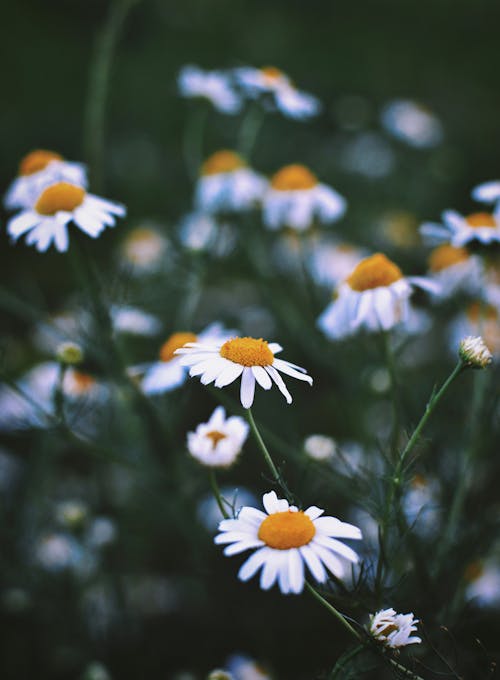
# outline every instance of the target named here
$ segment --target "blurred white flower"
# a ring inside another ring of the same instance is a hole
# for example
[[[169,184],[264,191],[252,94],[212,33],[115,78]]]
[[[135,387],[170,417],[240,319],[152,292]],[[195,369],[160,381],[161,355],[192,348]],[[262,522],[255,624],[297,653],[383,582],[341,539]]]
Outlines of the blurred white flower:
[[[272,680],[272,676],[254,659],[246,655],[240,654],[233,654],[227,660],[226,665],[234,680]]]
[[[443,138],[443,127],[438,118],[428,109],[421,104],[411,100],[394,100],[386,105],[381,114],[381,122],[386,131],[394,137],[416,148],[431,148],[439,144]]]
[[[429,267],[429,275],[438,285],[437,298],[449,298],[460,290],[470,293],[477,293],[481,288],[483,280],[483,267],[481,259],[477,256],[471,254],[463,247],[457,247],[447,244],[442,244],[434,249],[430,254],[428,261]]]
[[[318,114],[322,108],[319,100],[311,94],[297,90],[288,76],[280,70],[272,66],[260,69],[249,67],[235,69],[236,80],[245,95],[253,100],[264,95],[263,103],[265,107],[271,110],[278,110],[286,116],[298,120],[306,120]]]
[[[211,467],[230,467],[235,461],[248,435],[249,427],[245,420],[237,415],[227,418],[223,406],[218,406],[214,411],[208,422],[198,425],[195,432],[189,432],[187,436],[187,447],[190,454],[202,464]]]
[[[121,249],[120,253],[124,264],[129,266],[132,273],[137,275],[157,272],[167,260],[166,255],[169,244],[167,239],[154,228],[142,226],[134,229],[128,233],[121,245]]]
[[[286,165],[275,173],[263,198],[263,222],[271,229],[278,229],[282,227],[290,227],[299,231],[303,231],[311,227],[315,221],[325,224],[334,222],[341,218],[346,210],[346,200],[332,188],[319,182],[313,173],[305,166],[298,164]]]
[[[235,247],[236,239],[236,233],[230,224],[226,223],[219,223],[213,215],[204,213],[194,212],[187,215],[182,219],[179,230],[179,238],[184,247],[193,251],[206,251],[217,257],[224,257],[230,254]]]
[[[500,203],[500,180],[494,180],[483,183],[475,187],[472,191],[472,198],[477,201],[487,203]]]
[[[414,284],[432,292],[437,291],[437,285],[423,277],[404,277],[400,268],[380,252],[361,261],[346,280],[338,288],[337,295],[318,319],[318,326],[330,339],[335,340],[351,335],[362,329],[372,332],[386,331],[408,320],[410,311],[409,300]]]
[[[411,634],[417,631],[417,624],[419,620],[415,619],[413,613],[403,614],[397,614],[393,608],[389,608],[370,615],[369,632],[375,639],[381,642],[386,646],[392,648],[397,648],[408,645],[421,643],[421,638]]]
[[[96,548],[99,549],[111,544],[116,540],[118,533],[116,523],[111,519],[107,517],[95,517],[91,522],[88,528],[85,536],[86,544],[92,548]]]
[[[59,181],[48,186],[41,192],[33,206],[28,207],[16,216],[10,219],[7,225],[7,232],[14,241],[26,234],[26,244],[35,246],[39,252],[44,252],[53,244],[60,253],[68,250],[69,240],[67,225],[72,222],[81,230],[92,238],[97,238],[107,226],[115,226],[116,216],[123,217],[127,214],[124,206],[88,193],[79,185],[65,181]]]
[[[126,305],[113,305],[110,312],[113,329],[117,332],[145,336],[152,336],[156,335],[160,332],[162,325],[158,318],[151,314],[144,311],[139,308]]]
[[[457,351],[463,339],[470,336],[474,337],[481,336],[486,346],[493,356],[500,356],[500,318],[498,308],[483,302],[476,301],[471,304],[450,323],[449,332],[449,348],[451,353],[456,356]]]
[[[59,502],[56,506],[55,513],[56,520],[65,528],[72,529],[80,527],[88,518],[88,508],[87,504],[79,500],[68,500]]]
[[[336,443],[332,438],[324,435],[317,434],[306,437],[303,447],[307,456],[316,461],[325,461],[332,458],[335,454],[336,450]]]
[[[426,222],[421,225],[420,231],[426,242],[431,244],[440,243],[449,243],[456,248],[460,248],[469,244],[478,243],[488,245],[500,242],[500,213],[474,213],[465,217],[453,210],[447,210],[442,213],[443,224]]]
[[[195,192],[195,201],[199,211],[211,213],[238,212],[254,208],[261,200],[267,185],[267,180],[247,166],[242,157],[230,150],[220,150],[208,158],[202,165],[200,175],[197,181]]]
[[[31,152],[24,156],[20,163],[18,176],[11,185],[4,199],[5,206],[9,209],[31,209],[44,189],[57,182],[68,182],[86,188],[87,184],[87,176],[86,169],[83,164],[65,161],[60,154],[51,151],[38,149]]]
[[[319,242],[312,245],[308,258],[308,268],[313,279],[317,284],[332,287],[336,286],[346,279],[361,260],[367,255],[365,251],[351,244],[339,242],[331,240],[321,239]]]
[[[200,97],[206,99],[220,112],[227,114],[235,114],[240,111],[242,104],[241,99],[232,87],[230,76],[223,71],[205,71],[194,65],[186,65],[181,70],[178,77],[178,83],[180,94],[184,97],[189,98]]]
[[[498,560],[487,560],[483,562],[479,561],[468,565],[465,574],[465,579],[467,583],[465,593],[467,600],[472,600],[475,605],[479,607],[500,607],[500,565]]]

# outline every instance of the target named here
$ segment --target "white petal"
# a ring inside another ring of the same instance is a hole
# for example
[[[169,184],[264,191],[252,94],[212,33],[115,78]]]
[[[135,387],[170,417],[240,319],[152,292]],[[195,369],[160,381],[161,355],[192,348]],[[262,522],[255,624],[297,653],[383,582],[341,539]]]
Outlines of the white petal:
[[[278,576],[278,574],[280,563],[279,559],[273,559],[274,557],[271,553],[268,558],[265,562],[261,574],[260,583],[260,587],[265,590],[267,590],[272,587],[276,580]]]
[[[7,227],[7,232],[12,238],[17,239],[27,231],[28,231],[38,224],[42,219],[39,214],[34,211],[30,211],[26,212],[23,212],[17,216],[9,220]]]
[[[294,368],[288,362],[279,359],[275,359],[272,365],[278,370],[288,375],[297,379],[305,381],[312,385],[313,381],[312,377],[299,371]],[[302,371],[305,369],[301,369]]]
[[[360,529],[357,527],[348,523],[343,522],[333,517],[319,517],[314,523],[316,530],[324,535],[341,538],[361,539],[362,535]]]
[[[300,552],[296,547],[288,551],[288,557],[289,579],[291,591],[298,594],[303,590],[304,584],[304,566]]]
[[[269,515],[274,513],[279,512],[280,503],[275,491],[267,492],[263,497],[263,505],[266,511]]]
[[[343,543],[333,538],[325,536],[320,534],[316,534],[314,538],[314,542],[319,544],[326,548],[334,551],[346,559],[356,564],[359,560],[358,556],[354,550],[347,546]]]
[[[304,513],[305,514],[312,520],[314,520],[320,517],[324,512],[324,510],[316,506],[311,506],[305,510]]]
[[[259,547],[264,545],[262,541],[258,539],[246,539],[233,544],[226,547],[224,551],[224,556],[232,556],[240,553],[252,548]]]
[[[279,389],[285,397],[288,404],[292,403],[292,398],[283,381],[281,377],[277,371],[271,366],[266,366],[267,371]]]
[[[216,387],[221,388],[233,382],[240,376],[243,371],[244,367],[234,362],[228,361],[227,360],[227,364],[221,372],[214,383]]]
[[[314,538],[309,545],[323,563],[329,570],[332,573],[338,578],[342,578],[344,574],[344,568],[340,560],[327,549],[316,543]]]
[[[282,351],[282,346],[277,343],[272,342],[267,345],[273,354],[276,354]]]
[[[241,402],[244,408],[250,408],[253,404],[255,388],[255,379],[253,373],[249,367],[245,367],[243,371],[241,380],[240,397]]]
[[[270,552],[269,548],[264,547],[251,555],[244,563],[241,567],[238,573],[238,578],[243,581],[249,580],[267,560]]]
[[[307,566],[314,577],[319,583],[324,583],[327,578],[327,573],[321,561],[313,549],[308,544],[299,549],[302,556]]]
[[[272,385],[272,381],[268,374],[262,366],[253,366],[252,371],[256,380],[263,389],[267,390],[271,389]]]

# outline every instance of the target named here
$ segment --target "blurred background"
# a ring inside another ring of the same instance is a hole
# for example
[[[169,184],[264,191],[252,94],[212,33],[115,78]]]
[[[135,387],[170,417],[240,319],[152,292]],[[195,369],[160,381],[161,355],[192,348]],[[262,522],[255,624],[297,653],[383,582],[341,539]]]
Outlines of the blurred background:
[[[355,0],[266,1],[141,0],[132,7],[125,21],[112,65],[102,153],[100,194],[128,205],[128,219],[89,245],[108,304],[134,304],[159,318],[163,332],[156,338],[126,335],[118,341],[131,364],[150,361],[189,305],[194,306],[197,332],[216,319],[252,335],[276,338],[286,347],[285,358],[307,367],[315,382],[314,393],[294,384],[294,406],[286,407],[278,394],[259,395],[255,413],[278,440],[271,439],[291,485],[305,501],[352,521],[378,507],[377,487],[368,488],[363,478],[331,461],[326,465],[303,454],[304,437],[320,432],[342,443],[354,466],[379,454],[391,419],[382,348],[363,337],[336,347],[310,329],[332,293],[323,287],[305,291],[286,268],[287,243],[265,282],[255,286],[248,225],[239,232],[237,248],[227,257],[178,254],[178,224],[191,207],[193,188],[185,162],[185,127],[196,104],[178,97],[177,76],[181,66],[192,63],[206,69],[274,65],[286,72],[299,88],[315,94],[323,103],[323,113],[306,124],[269,114],[252,153],[252,165],[265,175],[290,162],[304,163],[348,199],[348,214],[335,229],[338,236],[364,249],[388,251],[407,273],[424,274],[428,252],[418,239],[418,223],[438,219],[444,207],[472,213],[471,187],[499,176],[500,145],[498,67],[499,4],[493,0],[363,1]],[[185,433],[209,417],[218,397],[195,382],[153,401],[153,409],[166,431],[155,432],[118,386],[109,384],[89,329],[85,369],[102,380],[107,397],[87,413],[88,429],[107,449],[88,453],[49,428],[4,429],[0,454],[1,540],[0,561],[1,678],[128,680],[136,677],[199,680],[234,654],[249,655],[280,680],[324,678],[350,640],[312,600],[259,591],[257,584],[242,586],[236,579],[236,565],[211,544],[218,516],[211,502],[207,475],[184,452]],[[0,38],[4,58],[0,184],[6,190],[23,155],[34,148],[55,149],[70,160],[88,161],[95,131],[88,121],[89,74],[97,38],[112,6],[106,0],[19,0],[4,7]],[[477,485],[470,496],[460,548],[433,586],[424,587],[402,562],[386,603],[423,618],[431,641],[426,678],[459,677],[441,664],[433,645],[467,678],[493,677],[490,664],[498,648],[498,608],[470,606],[463,597],[463,572],[485,557],[499,511],[497,488],[498,392],[491,390]],[[3,227],[0,234],[2,371],[15,379],[50,356],[52,344],[40,338],[48,318],[87,305],[74,274],[74,260],[53,251],[42,255],[20,243],[12,246]],[[400,380],[407,426],[416,421],[434,383],[442,381],[453,364],[443,320],[420,341],[404,347]],[[453,458],[463,436],[455,424],[466,420],[471,382],[465,375],[430,428],[425,461],[419,470],[430,494],[438,476],[442,503],[448,499],[457,473]],[[167,239],[166,266],[143,281],[122,267],[124,240],[132,228],[150,226]],[[382,117],[391,100],[415,100],[433,114],[434,135],[429,143],[402,139]],[[254,445],[249,443],[238,467],[221,475],[221,485],[243,502],[258,503],[269,485]],[[234,145],[241,119],[209,112],[203,154]],[[360,620],[374,603],[363,579],[341,604]],[[433,518],[420,537],[423,563],[439,541],[439,519]],[[288,310],[291,301],[306,312],[295,319]],[[237,392],[228,390],[228,411],[237,404]],[[457,308],[444,309],[442,318],[448,320]]]

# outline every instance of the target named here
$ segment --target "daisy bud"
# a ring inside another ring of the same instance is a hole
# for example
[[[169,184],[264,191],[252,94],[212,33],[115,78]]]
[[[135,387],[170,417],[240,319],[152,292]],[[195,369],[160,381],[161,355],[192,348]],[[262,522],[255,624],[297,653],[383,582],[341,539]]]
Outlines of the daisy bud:
[[[411,644],[417,644],[421,643],[421,638],[416,636],[412,636],[412,633],[416,632],[418,620],[414,618],[413,613],[403,614],[397,614],[393,607],[370,615],[369,632],[374,638],[386,646],[394,649]]]
[[[59,362],[66,365],[75,365],[80,364],[83,360],[84,356],[82,348],[78,344],[71,342],[64,342],[59,344],[56,350],[56,357]]]
[[[461,360],[466,366],[474,368],[485,368],[492,360],[492,355],[481,336],[466,336],[460,343],[458,353]]]

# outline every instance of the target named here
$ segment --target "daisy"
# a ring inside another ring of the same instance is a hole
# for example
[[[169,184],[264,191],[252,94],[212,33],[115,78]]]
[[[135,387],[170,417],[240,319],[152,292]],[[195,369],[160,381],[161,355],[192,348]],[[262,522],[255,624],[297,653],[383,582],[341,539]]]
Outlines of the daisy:
[[[159,333],[161,329],[161,323],[157,317],[144,311],[142,309],[126,305],[113,305],[110,310],[110,314],[113,328],[115,332],[143,336],[153,336]]]
[[[195,432],[189,432],[187,436],[187,447],[190,454],[204,465],[211,467],[230,467],[235,461],[248,435],[249,427],[244,418],[233,416],[226,419],[224,407],[219,406],[214,411],[208,422],[198,425]]]
[[[235,70],[235,77],[245,95],[252,99],[256,99],[260,96],[265,96],[269,98],[263,102],[270,110],[278,110],[286,116],[298,120],[305,120],[318,114],[321,109],[321,104],[317,98],[310,94],[296,89],[288,76],[280,70],[274,67],[267,67],[260,69],[249,67],[244,67]]]
[[[275,354],[281,352],[282,348],[279,344],[249,337],[234,337],[218,343],[190,342],[176,352],[180,357],[182,365],[190,367],[189,376],[200,376],[201,383],[205,385],[214,382],[215,387],[222,388],[233,382],[241,376],[240,401],[245,408],[249,408],[253,405],[256,381],[264,390],[270,390],[274,381],[289,405],[293,400],[278,371],[306,382],[312,385],[312,379],[303,368],[284,360],[275,358]]]
[[[319,182],[315,175],[304,165],[296,164],[291,164],[280,169],[272,178],[263,200],[263,221],[271,229],[277,229],[281,227],[290,227],[300,231],[308,229],[316,219],[322,223],[331,223],[341,218],[346,210],[346,200],[332,188]]]
[[[169,244],[166,238],[153,228],[142,226],[134,229],[127,234],[121,246],[121,255],[126,265],[130,265],[133,274],[151,273],[157,271],[166,260],[166,253]]]
[[[499,204],[500,200],[500,180],[495,180],[483,183],[475,187],[472,192],[472,198],[478,202]]]
[[[115,216],[125,216],[126,210],[124,206],[101,198],[86,192],[84,188],[75,184],[63,181],[52,184],[44,189],[37,199],[33,207],[25,210],[10,220],[7,227],[8,233],[15,242],[21,236],[26,234],[26,244],[35,245],[38,251],[45,252],[53,242],[59,252],[67,251],[69,244],[67,225],[72,222],[79,228],[92,238],[99,236],[106,226],[114,226],[116,220]]]
[[[263,495],[263,503],[266,513],[252,507],[242,507],[236,518],[223,520],[219,525],[220,532],[215,538],[215,544],[228,544],[224,550],[225,556],[231,556],[249,549],[256,550],[244,563],[237,574],[241,581],[248,581],[261,567],[260,586],[266,591],[277,581],[282,594],[301,593],[305,582],[304,564],[318,582],[323,583],[328,579],[327,568],[336,578],[342,578],[346,572],[343,560],[357,564],[358,556],[352,549],[337,539],[342,538],[360,540],[362,536],[359,528],[333,517],[321,517],[324,511],[313,505],[302,512],[283,499],[278,499],[275,491]]]
[[[178,77],[178,83],[180,94],[184,97],[189,98],[200,97],[208,100],[219,112],[227,114],[236,114],[241,110],[242,103],[240,98],[231,86],[229,75],[221,71],[204,71],[198,67],[193,65],[186,65],[181,70]]]
[[[464,217],[457,212],[452,210],[443,211],[443,224],[429,223],[422,224],[420,228],[421,234],[430,242],[448,242],[453,246],[458,248],[475,243],[488,244],[500,242],[500,214],[483,212],[475,213]]]
[[[9,209],[31,209],[43,189],[54,183],[63,181],[73,183],[83,187],[87,187],[87,178],[86,169],[83,164],[67,161],[60,155],[52,151],[38,149],[29,153],[20,161],[18,176],[11,185],[4,199],[5,206]]]
[[[439,285],[439,297],[447,298],[460,290],[468,292],[477,292],[481,286],[483,270],[481,259],[477,256],[470,254],[464,247],[455,247],[449,244],[442,244],[434,249],[431,253],[428,260],[429,270],[429,276]]]
[[[236,240],[236,235],[232,226],[227,223],[219,223],[214,215],[197,212],[193,212],[188,214],[182,219],[179,230],[179,238],[184,247],[195,252],[208,252],[217,257],[223,257],[229,255],[235,246]]]
[[[370,616],[369,633],[377,640],[381,642],[386,646],[392,648],[397,648],[408,645],[421,643],[422,639],[411,634],[417,631],[417,625],[420,621],[415,619],[413,613],[403,614],[397,614],[393,608],[381,610]]]
[[[255,206],[262,198],[267,182],[264,178],[247,166],[243,158],[233,151],[227,150],[220,150],[208,158],[202,165],[200,176],[197,182],[195,199],[198,209],[209,213],[220,212],[236,212],[246,210]]]
[[[397,139],[415,148],[431,148],[439,144],[443,137],[443,127],[438,118],[428,109],[418,102],[407,100],[395,100],[388,103],[384,108],[381,115],[381,122],[386,131]]]
[[[159,359],[155,362],[134,367],[130,370],[131,374],[144,373],[141,385],[144,392],[149,395],[159,394],[173,390],[182,385],[187,377],[187,370],[181,363],[181,357],[176,355],[176,351],[187,343],[206,343],[224,341],[234,333],[230,331],[225,331],[220,324],[215,323],[208,327],[198,335],[187,331],[175,332],[162,344],[159,353]]]
[[[337,290],[337,295],[318,319],[318,327],[331,339],[340,339],[363,329],[372,332],[386,331],[408,320],[410,312],[409,300],[414,284],[435,293],[438,285],[423,277],[405,277],[398,266],[381,253],[377,253],[362,260]]]

